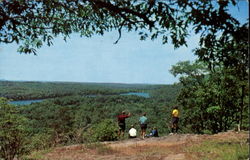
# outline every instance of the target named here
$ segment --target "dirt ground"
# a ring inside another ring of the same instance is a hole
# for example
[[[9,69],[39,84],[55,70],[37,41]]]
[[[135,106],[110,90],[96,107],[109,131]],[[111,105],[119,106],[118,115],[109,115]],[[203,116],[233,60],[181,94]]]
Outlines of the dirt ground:
[[[199,160],[201,155],[190,153],[192,152],[186,152],[187,148],[195,144],[199,144],[205,140],[228,140],[232,141],[234,140],[241,139],[245,140],[249,139],[249,132],[242,132],[238,133],[233,131],[211,135],[206,135],[184,134],[170,135],[162,137],[141,139],[139,138],[119,141],[111,142],[103,142],[103,143],[90,146],[80,145],[75,145],[55,148],[50,152],[44,155],[42,159],[45,160],[153,160],[151,159],[158,160]]]

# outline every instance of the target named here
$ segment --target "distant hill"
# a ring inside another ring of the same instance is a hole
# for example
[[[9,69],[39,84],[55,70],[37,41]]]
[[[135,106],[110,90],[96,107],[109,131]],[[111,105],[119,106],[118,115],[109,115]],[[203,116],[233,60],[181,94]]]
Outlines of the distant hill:
[[[149,90],[155,90],[168,87],[173,88],[174,85],[166,85],[144,84],[133,84],[111,83],[91,83],[69,82],[44,82],[22,81],[0,81],[0,96],[15,100],[38,99],[52,98],[65,96],[78,95],[91,95],[95,94],[102,95],[108,95],[124,93],[129,92],[152,92]],[[178,89],[180,87],[177,87],[177,91]]]

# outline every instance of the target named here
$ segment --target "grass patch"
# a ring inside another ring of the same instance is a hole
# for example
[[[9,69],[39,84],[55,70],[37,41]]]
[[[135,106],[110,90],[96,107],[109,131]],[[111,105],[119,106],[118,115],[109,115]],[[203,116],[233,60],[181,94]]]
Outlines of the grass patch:
[[[44,155],[52,151],[52,149],[47,149],[45,150],[35,151],[33,152],[29,155],[22,158],[24,160],[39,160],[44,159]]]
[[[249,146],[247,143],[238,141],[229,141],[231,142],[223,141],[219,141],[211,140],[209,141],[204,141],[203,143],[195,145],[186,150],[188,151],[186,152],[199,156],[199,159],[204,160],[212,160],[210,159],[217,160],[247,160],[249,156]]]
[[[113,154],[115,151],[110,147],[104,144],[102,144],[97,142],[95,143],[90,143],[86,144],[86,148],[91,150],[95,150],[97,153],[98,154],[102,155]]]

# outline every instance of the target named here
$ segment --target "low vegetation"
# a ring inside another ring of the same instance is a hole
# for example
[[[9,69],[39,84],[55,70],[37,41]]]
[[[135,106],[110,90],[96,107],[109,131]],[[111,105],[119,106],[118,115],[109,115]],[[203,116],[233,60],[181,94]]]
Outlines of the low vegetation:
[[[201,155],[202,159],[203,160],[213,159],[214,160],[247,160],[249,157],[249,145],[246,138],[245,139],[241,139],[233,140],[229,138],[224,137],[224,138],[219,140],[217,139],[213,139],[207,140],[203,142],[190,147],[190,148],[187,149],[187,152],[198,155]]]

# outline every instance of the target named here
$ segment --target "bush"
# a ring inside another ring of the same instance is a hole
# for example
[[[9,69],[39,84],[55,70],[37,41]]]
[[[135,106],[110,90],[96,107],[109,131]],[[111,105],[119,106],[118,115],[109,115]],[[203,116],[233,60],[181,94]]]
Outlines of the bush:
[[[118,139],[117,132],[118,134],[118,128],[115,122],[111,119],[106,119],[101,122],[93,126],[88,130],[86,134],[84,134],[84,137],[87,137],[86,141],[90,142],[107,141],[113,141]]]
[[[31,137],[31,141],[29,145],[31,151],[32,150],[43,150],[48,148],[52,146],[52,139],[51,135],[50,135],[47,133],[39,133],[41,134],[36,134]]]

